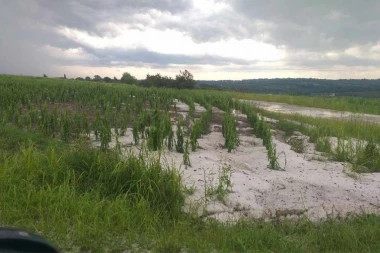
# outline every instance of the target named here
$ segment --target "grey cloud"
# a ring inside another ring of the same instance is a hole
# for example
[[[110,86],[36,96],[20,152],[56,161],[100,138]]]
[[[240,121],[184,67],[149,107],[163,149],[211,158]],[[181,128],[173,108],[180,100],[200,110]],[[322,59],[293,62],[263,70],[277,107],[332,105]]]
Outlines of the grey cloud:
[[[33,0],[39,9],[39,13],[44,22],[57,25],[84,30],[91,34],[95,34],[103,36],[105,34],[109,35],[107,30],[101,27],[101,24],[110,22],[133,23],[134,20],[132,16],[137,13],[145,13],[149,10],[153,9],[174,14],[179,13],[190,8],[191,6],[191,1],[181,0],[106,0],[108,1],[100,0]]]
[[[20,17],[15,18],[12,9],[16,3],[10,1],[2,4],[2,7],[0,11],[0,29],[3,33],[0,37],[0,53],[1,57],[0,66],[0,73],[19,74],[41,74],[49,68],[49,63],[47,60],[47,55],[41,52],[38,37],[34,39],[34,31],[29,25],[28,20],[23,18],[23,14],[22,11]]]
[[[4,1],[0,10],[0,29],[3,33],[0,37],[0,53],[1,57],[0,66],[0,73],[19,74],[27,74],[42,75],[42,73],[51,73],[55,71],[56,65],[63,62],[51,56],[43,47],[48,45],[64,49],[79,47],[78,43],[56,35],[51,26],[44,24],[41,20],[36,17],[39,12],[38,8],[33,1],[15,1]]]
[[[184,24],[182,23],[170,21],[158,22],[155,26],[156,28],[161,29],[169,28],[174,29],[188,33],[197,42],[204,42],[217,41],[230,38],[241,39],[260,36],[260,29],[253,23],[245,17],[232,10],[224,10],[218,13],[202,18],[198,18]]]
[[[150,51],[146,49],[142,48],[132,50],[110,49],[97,50],[87,47],[85,49],[86,52],[95,56],[98,60],[94,61],[97,65],[99,64],[104,66],[127,65],[132,65],[136,64],[139,65],[143,64],[144,65],[151,64],[152,66],[164,68],[171,64],[187,65],[192,64],[210,64],[219,66],[228,64],[232,63],[240,65],[245,65],[252,64],[252,62],[247,61],[239,59],[229,58],[214,56],[194,56],[171,54],[164,54]],[[89,64],[93,64],[90,61]]]
[[[368,59],[351,56],[346,55],[342,55],[335,59],[331,59],[324,57],[315,58],[299,57],[294,57],[287,60],[288,65],[293,66],[305,67],[312,69],[316,68],[320,69],[321,68],[328,69],[335,66],[359,67],[380,67],[380,60],[374,59]]]
[[[110,49],[95,49],[73,41],[62,36],[58,36],[54,31],[56,25],[73,26],[78,29],[91,29],[86,31],[90,33],[95,31],[87,18],[89,16],[101,17],[98,21],[99,25],[104,23],[103,16],[104,1],[97,5],[92,1],[69,2],[57,1],[32,0],[24,5],[19,1],[8,2],[4,15],[0,15],[1,27],[7,27],[4,38],[0,40],[1,47],[8,49],[2,53],[7,55],[8,62],[3,61],[0,65],[0,72],[16,74],[23,69],[27,69],[29,73],[39,73],[53,71],[54,65],[108,66],[151,66],[165,68],[172,64],[198,64],[223,65],[232,63],[240,65],[245,65],[250,63],[244,60],[214,56],[193,56],[157,53],[142,48],[134,50]],[[63,49],[82,47],[88,55],[94,56],[89,59],[61,59],[44,52],[40,47],[47,45]],[[170,12],[177,12],[185,8],[184,1],[176,1],[174,5],[170,5],[170,1],[146,1],[140,6],[133,5],[128,7],[132,9],[159,8],[166,10],[165,5],[170,7]],[[121,2],[125,5],[129,1],[120,1],[114,0],[110,2],[111,8],[122,8]],[[14,12],[21,13],[15,23]],[[72,12],[88,13],[82,16]],[[6,47],[5,42],[13,44]]]
[[[0,37],[0,52],[2,59],[0,63],[0,73],[40,73],[54,71],[54,65],[113,66],[118,65],[167,67],[171,64],[208,64],[221,67],[231,64],[238,65],[235,70],[247,71],[258,69],[275,69],[276,67],[267,67],[243,60],[213,56],[193,56],[156,53],[142,48],[134,50],[110,49],[94,49],[59,35],[55,31],[56,27],[63,26],[83,30],[90,34],[102,37],[113,37],[117,33],[106,24],[110,22],[126,24],[130,27],[142,29],[153,27],[157,29],[173,29],[187,33],[197,42],[217,41],[230,38],[259,40],[279,46],[286,46],[287,56],[285,69],[307,68],[312,69],[328,69],[338,65],[351,66],[380,66],[377,60],[341,55],[336,59],[330,59],[322,56],[328,51],[340,52],[352,46],[358,46],[365,48],[380,42],[380,19],[377,12],[380,8],[380,2],[376,0],[359,1],[353,0],[290,0],[286,1],[276,0],[215,0],[228,4],[231,8],[199,18],[192,8],[192,1],[188,0],[66,0],[0,0],[0,29],[3,33]],[[81,60],[57,59],[41,48],[46,45],[64,49],[81,47],[93,57]],[[181,21],[172,21],[162,20],[156,16],[145,17],[137,14],[148,14],[152,9],[182,17]],[[300,50],[306,54],[300,55]],[[153,25],[151,19],[156,21]]]
[[[230,38],[250,38],[280,46],[284,45],[292,49],[306,49],[314,51],[320,51],[346,48],[354,45],[371,43],[376,44],[380,39],[380,20],[377,13],[380,8],[380,2],[376,0],[361,1],[351,0],[337,0],[333,1],[327,0],[316,1],[312,0],[290,0],[286,1],[278,0],[233,0],[224,2],[230,4],[231,8],[205,18],[196,20],[185,25],[176,23],[161,23],[161,27],[170,27],[185,31],[192,35],[196,41],[206,41]]]
[[[319,50],[334,49],[344,47],[348,47],[358,44],[375,43],[379,41],[380,37],[380,20],[378,17],[378,11],[380,8],[380,2],[376,0],[361,1],[351,0],[322,0],[318,1],[310,0],[301,1],[297,0],[281,1],[270,0],[266,1],[256,0],[232,0],[232,5],[238,12],[243,14],[248,18],[252,20],[261,20],[273,24],[273,28],[269,30],[270,35],[267,41],[279,45],[285,45],[291,48],[301,48],[313,50]],[[332,18],[335,12],[336,19]]]

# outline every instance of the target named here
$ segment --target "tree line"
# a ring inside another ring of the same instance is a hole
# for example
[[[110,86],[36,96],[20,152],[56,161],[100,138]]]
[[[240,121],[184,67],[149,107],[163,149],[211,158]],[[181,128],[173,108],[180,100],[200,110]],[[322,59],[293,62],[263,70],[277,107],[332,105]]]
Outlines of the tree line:
[[[111,78],[106,76],[102,78],[100,75],[96,75],[92,78],[88,76],[84,78],[80,77],[75,78],[75,80],[86,81],[100,82],[111,83],[121,83],[126,84],[137,85],[145,87],[164,87],[182,89],[192,89],[196,87],[196,82],[193,75],[187,70],[181,71],[175,78],[162,75],[158,73],[154,75],[147,74],[146,78],[142,80],[139,80],[134,76],[127,72],[123,73],[122,77],[119,79],[116,77]],[[48,77],[45,75],[44,73],[44,77]],[[66,75],[63,76],[66,78]]]
[[[264,78],[260,79],[230,80],[202,80],[198,81],[198,86],[201,88],[216,89],[222,89],[259,93],[283,94],[296,95],[320,95],[353,96],[380,97],[380,79],[342,79],[336,80],[308,78]]]

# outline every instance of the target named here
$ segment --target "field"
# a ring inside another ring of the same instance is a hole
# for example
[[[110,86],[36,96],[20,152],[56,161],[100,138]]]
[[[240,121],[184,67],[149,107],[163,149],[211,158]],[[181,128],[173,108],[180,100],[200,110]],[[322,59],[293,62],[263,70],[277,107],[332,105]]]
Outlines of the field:
[[[309,107],[312,107],[328,109],[358,113],[364,113],[371,114],[380,115],[380,100],[376,98],[352,97],[346,97],[306,96],[293,96],[289,95],[269,94],[265,94],[243,93],[236,92],[233,96],[243,99],[274,102],[278,102]]]
[[[380,180],[380,124],[357,119],[319,118],[273,112],[256,107],[240,99],[271,100],[269,95],[249,95],[242,93],[206,90],[184,90],[145,88],[129,85],[97,83],[60,79],[7,76],[0,76],[0,150],[0,223],[4,226],[21,227],[40,234],[65,252],[320,252],[376,252],[380,250],[379,236]],[[324,108],[380,115],[375,108],[377,101],[348,98],[329,99]],[[309,105],[303,100],[294,97],[294,104]],[[314,102],[323,98],[312,98]]]

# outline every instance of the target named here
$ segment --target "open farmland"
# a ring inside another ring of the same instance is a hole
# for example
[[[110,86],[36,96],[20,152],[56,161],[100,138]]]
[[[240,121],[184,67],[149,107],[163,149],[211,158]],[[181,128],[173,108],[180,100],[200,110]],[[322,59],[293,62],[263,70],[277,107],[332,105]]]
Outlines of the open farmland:
[[[293,105],[284,103],[271,102],[248,100],[242,100],[242,101],[253,104],[255,106],[271,112],[278,112],[288,114],[296,114],[313,117],[320,118],[340,119],[365,121],[379,123],[380,125],[380,115],[376,115],[365,113],[355,113],[344,111],[339,111],[327,109],[322,109],[314,107],[309,107]]]
[[[200,252],[283,251],[377,251],[380,246],[373,238],[378,238],[380,181],[379,125],[364,122],[360,134],[346,130],[359,122],[332,120],[328,123],[313,119],[272,114],[236,99],[231,93],[199,90],[149,89],[126,85],[94,83],[56,79],[0,76],[2,144],[1,170],[0,221],[3,225],[23,227],[40,233],[66,251],[149,251],[165,252],[196,251]]]

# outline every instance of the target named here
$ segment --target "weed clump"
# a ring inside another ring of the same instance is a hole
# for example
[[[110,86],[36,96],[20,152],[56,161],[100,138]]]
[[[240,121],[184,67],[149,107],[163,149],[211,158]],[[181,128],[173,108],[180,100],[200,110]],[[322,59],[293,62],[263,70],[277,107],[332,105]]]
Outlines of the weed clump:
[[[291,147],[291,150],[295,151],[297,153],[304,153],[306,148],[304,141],[304,139],[299,136],[292,136],[294,137],[290,137],[287,142]]]
[[[217,200],[223,203],[225,202],[224,199],[226,195],[232,191],[231,171],[231,167],[227,166],[229,167],[222,167],[219,172],[218,183],[219,184],[215,187],[211,187],[207,188],[205,192],[206,196],[216,196]]]
[[[332,152],[331,145],[328,137],[322,137],[318,138],[315,144],[315,147],[317,151],[323,152],[329,154]]]

